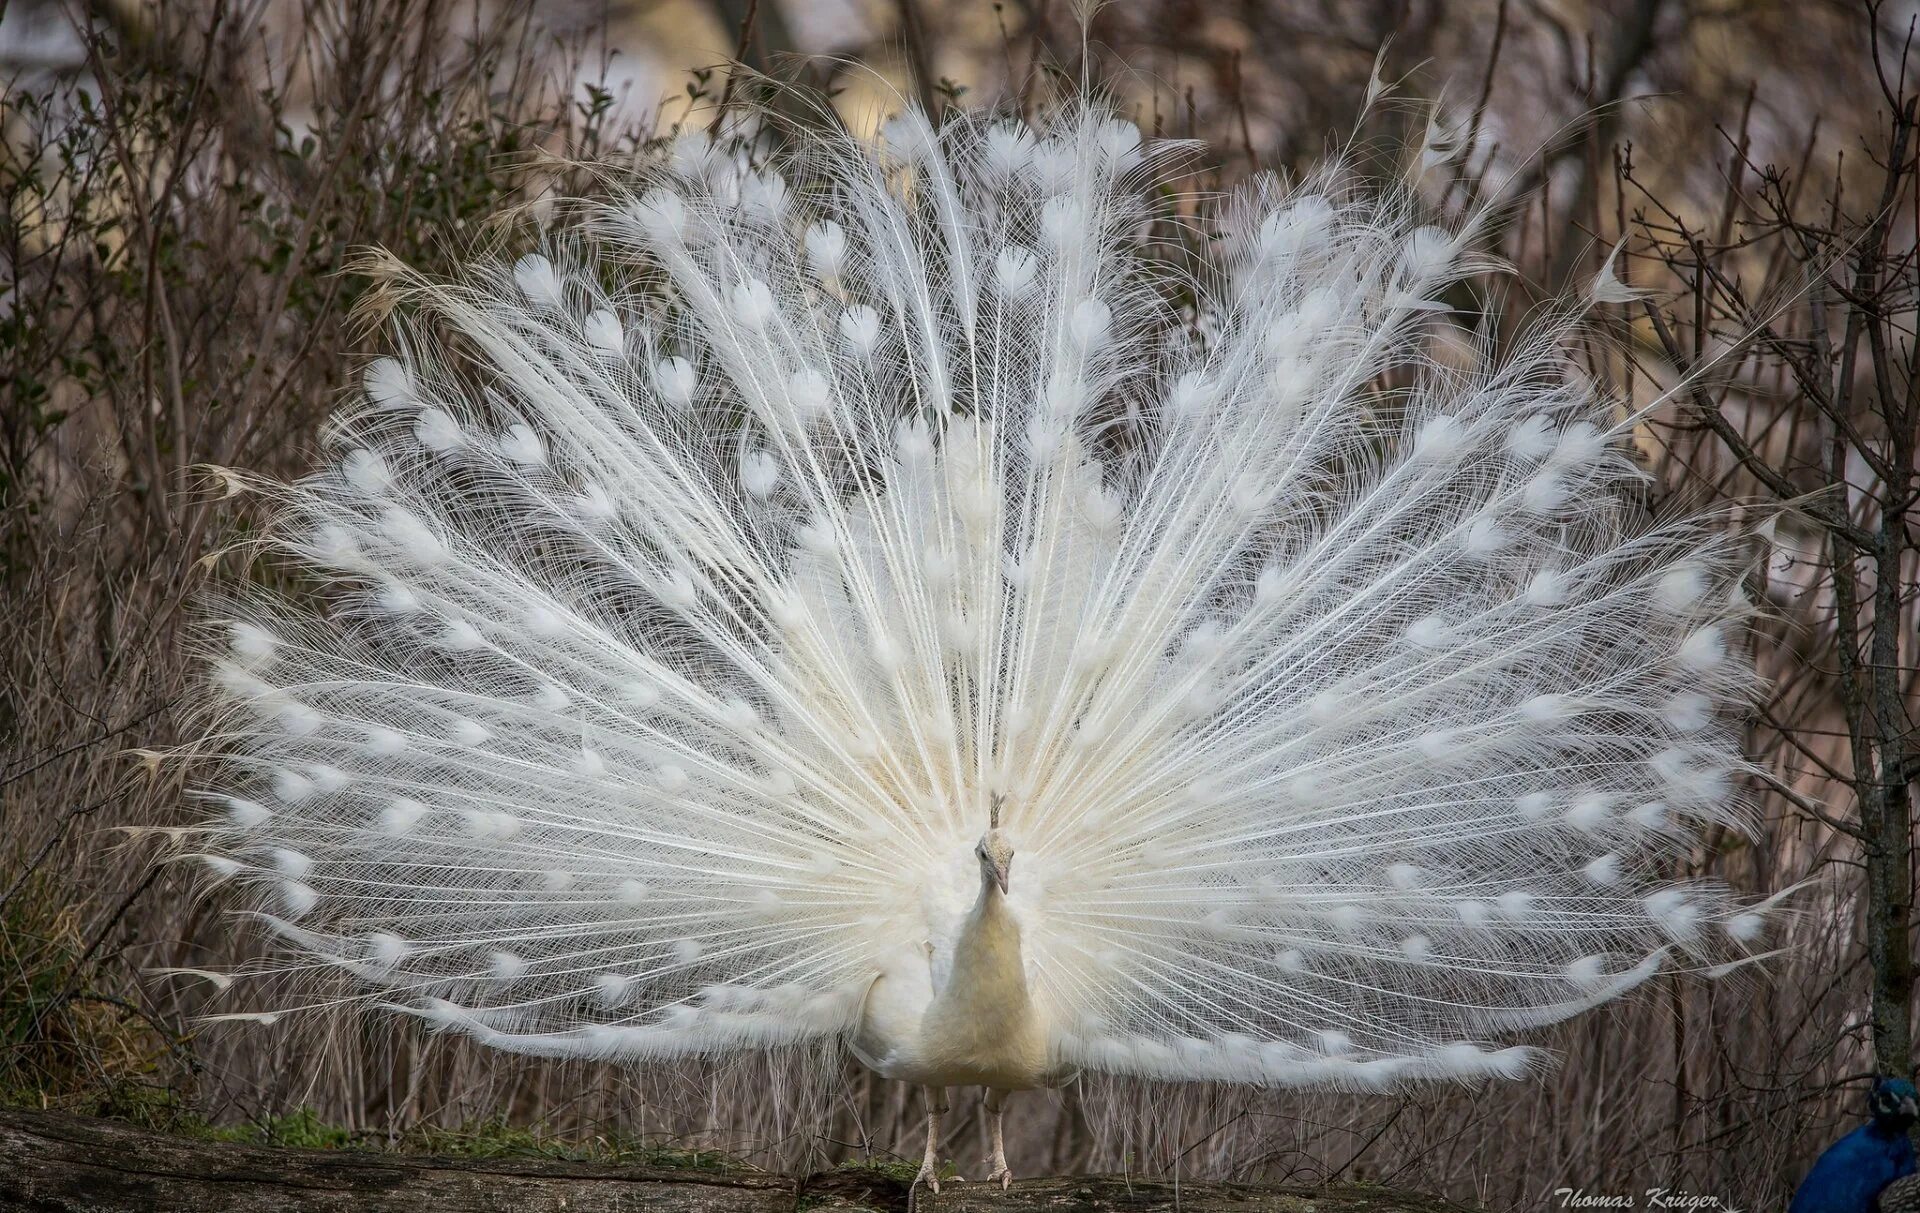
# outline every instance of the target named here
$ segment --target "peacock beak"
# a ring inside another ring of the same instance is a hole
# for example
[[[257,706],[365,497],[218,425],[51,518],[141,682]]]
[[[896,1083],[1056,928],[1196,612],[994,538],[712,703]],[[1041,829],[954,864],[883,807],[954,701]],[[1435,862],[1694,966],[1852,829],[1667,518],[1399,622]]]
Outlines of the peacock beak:
[[[1008,892],[1010,873],[1010,861],[1003,863],[998,861],[990,860],[988,866],[991,877],[1000,892],[1004,895]]]
[[[1917,1106],[1915,1098],[1909,1097],[1903,1097],[1899,1104],[1899,1111],[1901,1115],[1911,1118],[1920,1118],[1920,1106]]]

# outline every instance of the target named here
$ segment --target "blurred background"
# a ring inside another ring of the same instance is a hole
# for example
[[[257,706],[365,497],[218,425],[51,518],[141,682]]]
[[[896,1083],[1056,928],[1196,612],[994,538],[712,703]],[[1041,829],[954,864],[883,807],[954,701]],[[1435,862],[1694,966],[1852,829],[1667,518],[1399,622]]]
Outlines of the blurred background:
[[[1765,610],[1751,643],[1766,684],[1749,739],[1754,833],[1708,837],[1676,875],[1714,874],[1760,896],[1804,883],[1765,974],[1670,984],[1541,1037],[1561,1062],[1542,1082],[1373,1095],[1279,1095],[1095,1081],[1014,1101],[1008,1151],[1018,1174],[1092,1169],[1202,1179],[1372,1180],[1501,1208],[1541,1208],[1562,1185],[1600,1193],[1685,1188],[1742,1209],[1778,1208],[1818,1150],[1861,1118],[1868,1075],[1911,1068],[1917,555],[1914,121],[1913,5],[1822,0],[1117,0],[1090,15],[1067,0],[165,0],[0,0],[0,1059],[0,1100],[302,1142],[458,1146],[489,1127],[544,1140],[718,1149],[770,1167],[895,1158],[918,1150],[918,1098],[831,1056],[636,1069],[513,1058],[346,1011],[287,1017],[272,1026],[196,1027],[199,1014],[244,1009],[207,983],[145,976],[158,965],[228,969],[258,944],[218,898],[154,857],[191,817],[191,666],[180,641],[208,579],[252,575],[242,549],[259,520],[213,468],[299,473],[327,414],[379,337],[354,322],[353,249],[375,244],[432,271],[482,244],[523,239],[546,197],[591,187],[580,161],[637,154],[684,125],[706,126],[750,84],[731,62],[830,94],[839,120],[864,131],[905,101],[1043,109],[1092,83],[1146,130],[1208,144],[1183,188],[1204,193],[1267,170],[1297,176],[1341,151],[1373,173],[1400,173],[1423,142],[1446,157],[1424,188],[1436,215],[1499,202],[1498,250],[1515,268],[1462,294],[1462,321],[1506,338],[1562,292],[1582,290],[1622,239],[1616,272],[1650,300],[1602,309],[1584,358],[1623,398],[1650,402],[1691,368],[1712,367],[1639,429],[1652,507],[1726,501],[1767,539],[1748,589]],[[963,1101],[947,1152],[978,1158],[985,1132]],[[1392,97],[1367,108],[1376,60]]]

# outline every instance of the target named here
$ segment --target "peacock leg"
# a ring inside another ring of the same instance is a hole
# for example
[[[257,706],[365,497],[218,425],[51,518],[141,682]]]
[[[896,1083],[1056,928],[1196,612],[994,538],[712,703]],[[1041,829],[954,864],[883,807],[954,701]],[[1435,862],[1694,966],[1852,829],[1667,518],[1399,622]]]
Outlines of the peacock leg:
[[[925,1184],[930,1191],[937,1194],[940,1189],[937,1157],[941,1117],[948,1109],[945,1087],[928,1086],[923,1088],[927,1109],[927,1137],[922,1167],[916,1177],[914,1185]]]
[[[1013,1178],[1005,1156],[1003,1128],[1005,1104],[1008,1093],[1000,1090],[989,1089],[986,1096],[985,1107],[991,1121],[992,1156],[992,1170],[985,1182],[990,1183],[998,1180],[1003,1190],[1009,1188]]]

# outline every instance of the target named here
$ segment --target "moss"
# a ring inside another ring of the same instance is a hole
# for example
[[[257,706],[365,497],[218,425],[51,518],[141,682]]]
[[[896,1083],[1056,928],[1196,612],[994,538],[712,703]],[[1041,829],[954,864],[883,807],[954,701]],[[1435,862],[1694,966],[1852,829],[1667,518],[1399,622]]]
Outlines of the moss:
[[[544,1134],[539,1131],[497,1118],[471,1122],[455,1128],[421,1125],[406,1131],[392,1147],[395,1152],[469,1158],[532,1157],[578,1161],[591,1161],[664,1169],[718,1172],[742,1169],[741,1162],[717,1151],[686,1149],[615,1136],[600,1135],[579,1139]]]
[[[838,1165],[834,1170],[843,1173],[850,1172],[867,1173],[910,1185],[916,1179],[919,1170],[918,1165],[902,1161],[890,1161],[870,1160],[866,1161],[847,1161]],[[957,1168],[950,1162],[941,1166],[940,1175],[943,1180],[958,1172]]]

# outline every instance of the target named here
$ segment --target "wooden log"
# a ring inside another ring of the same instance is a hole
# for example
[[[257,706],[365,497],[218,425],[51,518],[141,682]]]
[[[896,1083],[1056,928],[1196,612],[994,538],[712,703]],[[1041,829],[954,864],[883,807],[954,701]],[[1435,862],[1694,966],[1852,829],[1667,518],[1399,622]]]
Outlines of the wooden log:
[[[121,1122],[47,1112],[0,1109],[0,1210],[39,1213],[800,1213],[814,1209],[860,1209],[896,1213],[908,1210],[907,1184],[885,1171],[852,1167],[796,1177],[741,1170],[668,1170],[542,1159],[450,1159],[365,1151],[278,1148],[206,1141],[154,1132]],[[1362,1184],[1316,1189],[1261,1185],[1172,1183],[1115,1177],[1023,1179],[1006,1192],[980,1185],[944,1184],[939,1196],[922,1194],[915,1213],[1337,1213],[1469,1213],[1460,1205]]]

